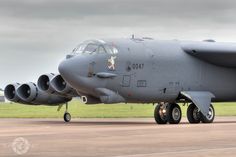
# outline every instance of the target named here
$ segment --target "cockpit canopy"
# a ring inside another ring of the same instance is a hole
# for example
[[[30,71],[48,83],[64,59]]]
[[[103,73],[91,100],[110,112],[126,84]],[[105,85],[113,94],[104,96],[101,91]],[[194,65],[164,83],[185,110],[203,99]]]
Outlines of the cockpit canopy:
[[[74,49],[73,49],[72,53],[73,55],[84,54],[117,54],[118,52],[117,48],[114,45],[106,43],[105,41],[101,40],[88,40],[90,41],[86,41],[80,44]]]

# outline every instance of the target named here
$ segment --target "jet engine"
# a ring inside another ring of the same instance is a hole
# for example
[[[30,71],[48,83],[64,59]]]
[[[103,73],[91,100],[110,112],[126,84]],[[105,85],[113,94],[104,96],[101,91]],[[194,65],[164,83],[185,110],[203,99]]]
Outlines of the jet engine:
[[[63,79],[61,75],[56,75],[50,82],[51,85],[56,91],[57,92],[63,95],[76,96],[78,96],[77,92]]]
[[[26,102],[22,100],[19,96],[17,92],[17,88],[21,85],[19,83],[15,83],[13,84],[9,84],[5,87],[4,92],[5,97],[10,101],[15,102],[22,103],[26,103]]]
[[[37,82],[38,88],[41,90],[46,92],[47,93],[51,94],[56,92],[56,91],[52,86],[50,83],[51,79],[56,75],[52,73],[48,73],[50,74],[45,74],[40,76]]]
[[[22,85],[18,87],[17,92],[20,98],[26,102],[29,102],[33,104],[37,104],[52,105],[56,105],[60,104],[65,103],[71,100],[71,98],[68,98],[52,94],[46,93],[46,92],[39,89],[34,83],[30,82],[31,83],[22,84]]]

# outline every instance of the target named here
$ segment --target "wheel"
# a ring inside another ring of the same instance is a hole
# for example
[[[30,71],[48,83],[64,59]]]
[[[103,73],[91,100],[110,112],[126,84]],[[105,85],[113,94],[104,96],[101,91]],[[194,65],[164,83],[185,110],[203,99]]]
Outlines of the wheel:
[[[66,122],[70,122],[71,118],[71,117],[70,113],[66,112],[64,115],[64,121]]]
[[[156,105],[154,112],[154,117],[157,124],[166,124],[167,122],[166,109],[166,105],[163,105],[160,104]]]
[[[190,124],[191,123],[200,123],[201,119],[200,120],[201,114],[198,108],[195,104],[192,103],[188,106],[187,111],[187,118]]]
[[[206,115],[208,116],[204,116],[201,112],[201,121],[204,123],[212,123],[214,121],[215,113],[214,107],[211,105],[210,105],[208,114]]]
[[[167,114],[168,122],[171,124],[178,124],[181,120],[182,114],[181,109],[178,104],[172,103],[174,104],[169,104],[168,107]]]

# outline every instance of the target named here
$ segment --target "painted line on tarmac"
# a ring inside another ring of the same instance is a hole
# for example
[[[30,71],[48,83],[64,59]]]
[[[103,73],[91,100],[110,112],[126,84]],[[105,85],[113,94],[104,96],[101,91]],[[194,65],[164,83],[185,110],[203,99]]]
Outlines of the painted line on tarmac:
[[[187,150],[171,151],[166,152],[154,153],[138,154],[123,155],[115,156],[112,157],[136,157],[151,156],[156,155],[154,156],[161,155],[175,154],[188,153],[192,153],[201,152],[212,151],[227,150],[236,150],[236,147],[226,147],[224,148],[213,148],[197,149]]]

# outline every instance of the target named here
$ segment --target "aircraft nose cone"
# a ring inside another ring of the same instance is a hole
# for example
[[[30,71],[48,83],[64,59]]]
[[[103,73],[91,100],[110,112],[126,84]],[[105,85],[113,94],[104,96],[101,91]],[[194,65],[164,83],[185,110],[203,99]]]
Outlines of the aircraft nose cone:
[[[63,79],[75,89],[85,93],[87,93],[93,89],[95,85],[91,82],[91,78],[89,76],[88,78],[88,73],[89,63],[93,62],[92,61],[92,58],[90,58],[87,56],[77,56],[75,57],[70,58],[63,60],[60,64],[59,63],[58,70]]]
[[[81,76],[81,70],[78,69],[81,69],[81,65],[79,61],[79,58],[69,58],[71,59],[66,59],[61,62],[58,67],[58,70],[61,75],[67,82],[71,83],[75,82],[78,77]]]
[[[70,66],[68,60],[64,60],[59,64],[58,68],[59,72],[63,77],[68,76],[68,73],[69,75],[71,68],[70,70]]]

